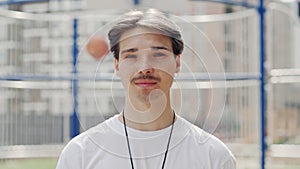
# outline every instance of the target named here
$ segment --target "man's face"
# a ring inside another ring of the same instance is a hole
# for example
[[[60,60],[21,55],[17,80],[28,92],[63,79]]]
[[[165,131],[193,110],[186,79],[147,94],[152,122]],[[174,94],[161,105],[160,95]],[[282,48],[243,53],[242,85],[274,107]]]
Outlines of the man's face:
[[[164,93],[166,97],[169,97],[169,90],[172,85],[173,79],[174,74],[178,72],[180,67],[180,56],[175,57],[173,53],[171,41],[169,37],[163,35],[157,31],[152,30],[147,28],[134,28],[123,33],[120,39],[119,47],[120,51],[119,56],[119,60],[115,60],[115,69],[117,74],[121,79],[123,85],[129,96],[133,96],[140,99],[147,99],[149,95],[153,90],[157,89]]]

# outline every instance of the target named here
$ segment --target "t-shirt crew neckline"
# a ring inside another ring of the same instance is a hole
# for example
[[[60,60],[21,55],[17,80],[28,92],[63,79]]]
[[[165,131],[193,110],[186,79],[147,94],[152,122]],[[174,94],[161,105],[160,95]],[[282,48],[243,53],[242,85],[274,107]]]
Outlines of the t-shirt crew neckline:
[[[137,138],[152,137],[158,136],[161,134],[165,134],[165,132],[169,133],[171,129],[172,125],[162,129],[150,131],[145,131],[132,128],[127,126],[128,135],[131,137]],[[118,114],[116,115],[115,115],[110,119],[107,121],[107,125],[113,130],[119,134],[124,135],[124,125],[118,118],[119,114]],[[182,126],[182,121],[178,119],[181,117],[176,116],[174,123],[173,133],[181,124]]]
[[[134,129],[129,127],[127,128],[131,150],[133,158],[147,158],[151,157],[160,156],[164,154],[165,152],[169,136],[171,130],[171,126],[167,126],[169,127],[160,130],[152,131],[145,131]],[[105,123],[95,128],[91,133],[94,133],[92,137],[99,146],[104,150],[111,153],[119,156],[128,157],[128,150],[125,136],[124,127],[123,123],[118,119],[118,114],[103,122]],[[184,119],[178,116],[177,117],[174,123],[173,133],[172,134],[169,149],[170,152],[175,148],[184,140],[192,133],[189,132],[193,131],[193,126]],[[102,138],[105,137],[105,139]]]

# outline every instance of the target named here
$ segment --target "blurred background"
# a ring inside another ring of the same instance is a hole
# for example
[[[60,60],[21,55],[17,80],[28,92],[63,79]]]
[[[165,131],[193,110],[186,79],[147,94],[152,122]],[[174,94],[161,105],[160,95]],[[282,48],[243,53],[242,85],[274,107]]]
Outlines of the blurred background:
[[[90,56],[85,47],[90,37],[100,35],[105,37],[112,21],[121,14],[132,9],[156,8],[168,14],[181,27],[186,47],[182,56],[182,69],[172,89],[174,107],[177,112],[195,124],[220,138],[232,151],[236,157],[238,169],[300,169],[300,4],[300,0],[179,0],[175,2],[171,0],[31,0],[0,0],[0,169],[51,169],[55,168],[58,157],[63,147],[71,138],[110,117],[122,110],[124,94],[120,81],[114,76],[113,57],[110,53],[99,61]]]

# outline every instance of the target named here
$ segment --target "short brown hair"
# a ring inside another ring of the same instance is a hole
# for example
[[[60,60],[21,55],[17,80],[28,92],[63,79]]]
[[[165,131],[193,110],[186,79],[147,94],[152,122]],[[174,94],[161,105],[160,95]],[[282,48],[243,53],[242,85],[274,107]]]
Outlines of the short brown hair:
[[[149,9],[144,12],[135,10],[124,14],[117,19],[112,27],[109,31],[108,36],[110,43],[110,49],[112,53],[113,51],[114,56],[118,61],[119,57],[119,41],[122,34],[127,31],[134,28],[139,27],[143,27],[152,29],[160,31],[163,34],[170,37],[171,42],[174,55],[176,56],[182,53],[184,45],[181,34],[180,28],[163,13],[155,9]]]

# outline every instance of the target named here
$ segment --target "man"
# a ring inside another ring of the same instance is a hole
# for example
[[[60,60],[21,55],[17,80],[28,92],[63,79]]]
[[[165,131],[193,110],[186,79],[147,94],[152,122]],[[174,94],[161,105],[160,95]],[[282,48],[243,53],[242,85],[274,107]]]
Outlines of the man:
[[[119,76],[126,91],[125,106],[123,111],[119,114],[92,128],[70,141],[63,151],[58,162],[57,169],[158,169],[162,168],[169,169],[235,169],[235,158],[224,144],[220,140],[178,116],[174,111],[170,103],[170,89],[172,85],[174,76],[180,69],[180,59],[184,45],[179,28],[163,14],[155,10],[149,10],[145,12],[133,11],[125,14],[116,21],[108,34],[112,51],[115,59],[114,62],[116,74]]]

